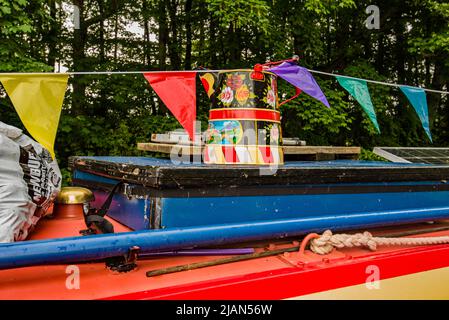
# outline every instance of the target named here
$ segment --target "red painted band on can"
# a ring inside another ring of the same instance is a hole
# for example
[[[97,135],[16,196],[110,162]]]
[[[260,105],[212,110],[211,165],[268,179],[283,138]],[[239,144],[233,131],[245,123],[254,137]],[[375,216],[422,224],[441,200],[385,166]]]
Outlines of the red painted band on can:
[[[255,109],[211,109],[209,116],[209,120],[235,119],[244,120],[250,120],[267,121],[280,122],[280,113],[273,110]]]

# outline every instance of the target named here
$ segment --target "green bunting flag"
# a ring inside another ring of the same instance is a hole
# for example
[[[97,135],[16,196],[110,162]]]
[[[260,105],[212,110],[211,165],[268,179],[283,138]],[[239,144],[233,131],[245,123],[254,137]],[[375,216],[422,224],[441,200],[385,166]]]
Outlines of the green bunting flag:
[[[375,127],[378,133],[380,133],[380,129],[377,120],[373,105],[370,96],[366,81],[336,76],[337,80],[342,87],[349,92],[350,95],[355,98],[362,107],[365,112],[368,116]]]
[[[429,126],[428,107],[427,105],[426,94],[424,90],[420,88],[405,86],[400,86],[401,91],[403,92],[410,102],[415,110],[430,141],[432,142],[432,138]]]

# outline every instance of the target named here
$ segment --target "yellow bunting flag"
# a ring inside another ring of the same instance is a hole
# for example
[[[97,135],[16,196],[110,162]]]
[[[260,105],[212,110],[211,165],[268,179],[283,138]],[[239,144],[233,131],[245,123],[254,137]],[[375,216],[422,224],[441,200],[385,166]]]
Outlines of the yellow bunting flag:
[[[11,75],[0,75],[0,81],[5,89],[15,108],[23,124],[33,138],[47,149],[54,159],[54,144],[63,102],[65,93],[67,87],[68,75],[64,74],[52,74],[46,75],[38,74]]]

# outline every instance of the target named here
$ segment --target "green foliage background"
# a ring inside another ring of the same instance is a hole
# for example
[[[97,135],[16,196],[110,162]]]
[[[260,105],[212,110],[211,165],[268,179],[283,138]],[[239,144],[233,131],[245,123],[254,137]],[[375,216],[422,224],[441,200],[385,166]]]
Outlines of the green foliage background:
[[[366,8],[372,1],[294,0],[133,0],[81,0],[69,1],[47,0],[0,0],[0,72],[52,71],[62,66],[74,71],[123,70],[188,70],[201,66],[213,69],[251,67],[255,64],[287,58],[297,53],[300,57],[300,64],[313,69],[371,79],[447,90],[449,79],[449,3],[433,0],[380,0],[375,3],[380,9],[380,30],[368,30],[365,26]],[[178,127],[177,122],[159,100],[141,75],[90,76],[71,77],[63,108],[56,144],[56,152],[62,168],[66,168],[69,155],[143,155],[136,148],[137,142],[149,141],[151,133],[167,131]],[[409,104],[396,88],[369,84],[381,131],[378,135],[358,104],[331,77],[315,76],[332,106],[329,110],[315,100],[303,94],[297,99],[283,106],[283,135],[303,138],[310,145],[359,145],[364,148],[362,158],[377,159],[370,151],[375,145],[396,146],[425,146],[429,144],[418,118]],[[447,146],[449,127],[449,103],[446,95],[428,94],[430,120],[435,146]],[[0,89],[0,120],[18,127],[22,126],[5,92]],[[198,117],[206,124],[209,102],[198,81]],[[74,29],[71,20],[72,4],[78,5],[81,13],[81,29]],[[280,80],[279,93],[288,97],[294,93],[294,88]]]

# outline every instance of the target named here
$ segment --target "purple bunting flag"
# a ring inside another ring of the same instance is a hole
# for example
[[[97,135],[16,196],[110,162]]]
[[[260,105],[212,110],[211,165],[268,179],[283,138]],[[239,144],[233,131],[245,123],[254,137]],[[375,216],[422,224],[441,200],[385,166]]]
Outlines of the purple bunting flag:
[[[310,72],[305,68],[297,65],[297,64],[289,62],[284,62],[278,66],[271,68],[268,70],[291,84],[296,87],[300,89],[305,93],[321,102],[329,108],[330,106],[328,102],[326,97]]]

